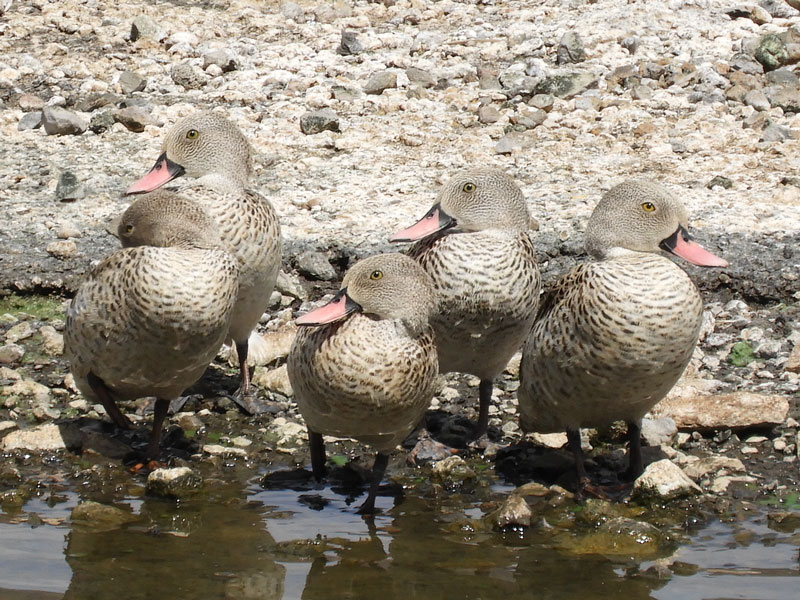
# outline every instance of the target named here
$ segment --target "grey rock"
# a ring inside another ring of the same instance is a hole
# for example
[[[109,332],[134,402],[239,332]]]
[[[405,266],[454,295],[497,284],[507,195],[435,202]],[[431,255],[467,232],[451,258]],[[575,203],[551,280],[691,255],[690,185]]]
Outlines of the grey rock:
[[[585,60],[585,52],[583,43],[579,35],[573,31],[568,31],[562,37],[558,45],[556,63],[561,64],[578,63]]]
[[[195,494],[202,489],[203,481],[202,477],[187,467],[179,467],[175,468],[162,468],[154,470],[148,475],[147,482],[147,493],[156,496],[176,498],[180,498]]]
[[[45,104],[43,100],[37,96],[27,93],[22,93],[18,99],[17,103],[20,109],[25,112],[41,111]]]
[[[551,94],[557,97],[568,99],[573,97],[588,89],[597,86],[598,80],[593,74],[586,72],[576,72],[567,74],[550,76],[536,86],[535,92],[538,94]]]
[[[754,56],[757,61],[763,65],[765,71],[770,71],[778,68],[786,63],[788,56],[788,52],[785,44],[776,34],[767,34],[760,38],[758,46],[754,52]]]
[[[0,443],[0,447],[6,450],[21,449],[37,452],[60,450],[68,448],[80,447],[80,434],[77,429],[66,426],[60,426],[53,423],[48,423],[29,429],[14,431],[5,436]]]
[[[93,133],[98,134],[103,133],[112,127],[116,121],[112,111],[106,111],[93,114],[90,120],[89,128]]]
[[[772,122],[767,113],[763,112],[755,112],[744,119],[742,124],[743,128],[747,129],[762,130]]]
[[[529,105],[545,112],[549,112],[552,108],[555,101],[555,97],[551,94],[536,94],[532,96],[528,102]]]
[[[774,123],[772,123],[763,129],[760,141],[765,142],[779,142],[794,138],[792,130],[788,127]]]
[[[141,15],[134,18],[131,24],[130,37],[130,41],[136,41],[143,38],[149,38],[159,42],[166,37],[166,34],[156,21],[145,15]]]
[[[110,92],[105,92],[101,93],[93,93],[81,98],[75,103],[74,108],[81,112],[92,112],[104,106],[115,104],[121,100],[119,96]]]
[[[25,353],[24,347],[14,343],[10,343],[0,346],[0,364],[12,364],[21,360]]]
[[[133,71],[125,71],[120,75],[119,82],[120,88],[124,94],[129,94],[144,90],[147,83],[147,79],[141,75]]]
[[[724,10],[725,13],[733,19],[740,18],[745,18],[749,19],[755,23],[760,25],[771,22],[772,18],[769,12],[760,6],[751,4],[749,5],[741,5],[732,7]]]
[[[774,18],[790,18],[798,16],[797,8],[793,8],[790,6],[790,2],[796,2],[800,8],[800,0],[760,0],[759,5],[763,8]]]
[[[183,62],[172,66],[170,70],[170,76],[175,83],[182,86],[187,89],[197,89],[201,88],[206,84],[207,78],[205,74],[199,69],[187,62]]]
[[[207,53],[203,55],[203,70],[207,69],[209,66],[214,65],[218,66],[223,72],[229,72],[237,69],[236,59],[234,53],[226,49],[219,49]]]
[[[744,98],[744,103],[759,111],[764,111],[769,110],[770,106],[769,98],[760,90],[755,89],[749,91]]]
[[[651,411],[654,416],[661,415],[672,417],[680,429],[693,431],[758,428],[770,427],[783,423],[788,414],[789,408],[788,400],[784,396],[742,391],[723,394],[689,394],[685,396],[669,397],[661,401]]]
[[[34,112],[29,112],[24,114],[19,121],[17,127],[18,131],[37,129],[42,125],[42,111],[36,111]]]
[[[684,473],[693,480],[697,481],[709,475],[714,475],[724,470],[728,472],[745,472],[746,468],[740,459],[723,456],[708,456],[687,463],[683,468]]]
[[[14,325],[6,332],[5,337],[6,341],[12,343],[29,338],[33,335],[34,331],[29,321],[23,321]]]
[[[336,279],[338,275],[324,254],[314,251],[305,251],[296,257],[296,263],[298,271],[306,277],[315,280],[328,281],[332,281]]]
[[[79,115],[72,111],[58,107],[50,106],[45,106],[42,111],[42,124],[47,135],[79,135],[85,132],[88,128],[88,123]]]
[[[638,100],[648,100],[652,98],[653,94],[653,90],[649,87],[645,85],[635,85],[631,90],[631,98]]]
[[[796,74],[788,68],[780,68],[766,74],[767,82],[771,85],[795,85],[800,83],[800,79],[797,74]]]
[[[129,130],[138,133],[144,131],[146,125],[154,125],[155,121],[147,112],[137,107],[128,107],[114,111],[113,116],[115,120],[123,125]]]
[[[682,470],[668,459],[663,459],[650,464],[634,483],[633,496],[640,499],[655,499],[661,501],[666,501],[699,493],[702,491]]]
[[[313,135],[327,130],[336,132],[340,131],[339,117],[330,109],[327,108],[306,113],[300,119],[300,127],[302,132],[307,135]]]
[[[282,294],[288,296],[302,300],[308,300],[308,294],[302,286],[296,276],[288,274],[281,270],[279,271],[276,283],[276,290]]]
[[[519,112],[513,114],[510,118],[510,122],[525,129],[532,129],[539,125],[546,120],[547,114],[544,110],[538,109],[529,110],[525,109],[520,109]]]
[[[380,95],[384,90],[398,87],[397,86],[397,76],[394,72],[388,71],[381,71],[372,75],[365,84],[362,90],[367,94]]]
[[[437,82],[436,78],[428,71],[415,67],[410,67],[406,69],[406,75],[411,83],[424,88],[429,88],[435,86]]]
[[[665,444],[671,444],[678,430],[674,420],[669,417],[660,417],[656,418],[646,418],[642,419],[641,435],[647,446],[652,446],[656,447]]]
[[[350,30],[343,30],[341,36],[340,44],[336,51],[342,55],[354,55],[363,51],[363,47],[357,37],[357,32]]]
[[[719,186],[727,190],[733,188],[733,181],[726,177],[720,175],[716,175],[705,185],[709,189]]]
[[[452,455],[444,459],[434,463],[432,471],[433,475],[439,479],[454,482],[461,482],[470,479],[474,479],[476,475],[475,471],[468,465],[464,459],[456,455]]]
[[[501,86],[498,75],[498,71],[496,68],[482,65],[478,67],[477,72],[480,89],[500,89]]]
[[[637,51],[640,44],[640,39],[635,36],[631,36],[624,38],[620,41],[620,45],[628,51],[632,56]]]
[[[493,106],[489,105],[484,105],[479,108],[478,113],[478,119],[481,123],[488,124],[495,123],[501,119],[502,115],[498,109]]]
[[[80,199],[86,197],[86,192],[83,184],[79,182],[77,176],[71,171],[63,171],[59,176],[55,192],[56,199],[63,202]]]
[[[52,256],[61,260],[73,258],[77,255],[78,250],[76,243],[72,240],[69,239],[65,240],[57,240],[49,243],[45,248],[46,252]]]
[[[509,132],[498,141],[494,148],[494,152],[497,154],[510,154],[514,151],[526,148],[530,146],[532,142],[530,138],[525,133],[515,132]]]
[[[773,107],[780,107],[785,113],[800,113],[800,85],[795,85],[773,86],[764,89],[764,92]]]
[[[290,19],[296,22],[303,22],[305,19],[305,14],[303,8],[296,3],[287,1],[280,4],[280,12],[287,20]]]
[[[519,95],[524,96],[530,96],[536,93],[537,86],[542,82],[541,78],[529,76],[516,70],[507,70],[500,74],[498,79],[502,89],[507,90],[507,95],[511,97]]]
[[[363,95],[362,91],[358,89],[339,85],[334,85],[331,89],[334,99],[345,102],[351,102]]]
[[[737,53],[730,59],[729,64],[732,70],[754,75],[756,75],[764,73],[764,68],[762,64],[749,55],[744,53]]]
[[[494,514],[492,518],[494,527],[501,529],[511,526],[516,526],[529,527],[531,523],[532,511],[526,500],[520,495],[512,493],[506,499],[500,507]]]

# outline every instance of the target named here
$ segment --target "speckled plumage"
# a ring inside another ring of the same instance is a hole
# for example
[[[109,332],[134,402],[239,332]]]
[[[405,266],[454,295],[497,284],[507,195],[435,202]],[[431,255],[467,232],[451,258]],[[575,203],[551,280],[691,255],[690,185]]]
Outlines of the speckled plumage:
[[[169,187],[191,198],[201,206],[218,224],[221,237],[229,246],[239,265],[239,287],[228,336],[235,341],[240,351],[240,361],[246,359],[248,338],[268,306],[280,266],[281,258],[281,239],[279,219],[270,201],[247,187],[251,171],[251,147],[241,132],[234,124],[216,113],[200,112],[180,119],[167,133],[162,147],[165,157],[185,170],[186,179],[171,180]],[[249,381],[243,368],[243,386],[247,387]],[[190,132],[196,132],[196,136],[190,139]]]
[[[481,377],[481,406],[476,435],[482,435],[486,429],[492,381],[505,367],[511,357],[521,346],[533,322],[540,291],[540,278],[536,255],[528,232],[530,219],[524,197],[512,179],[497,169],[481,168],[457,173],[445,184],[434,206],[454,220],[454,226],[424,238],[409,249],[408,254],[419,262],[432,278],[437,296],[437,309],[431,320],[435,332],[441,372],[465,372]]]
[[[686,235],[687,214],[682,204],[656,184],[644,181],[628,181],[608,191],[596,208],[587,226],[586,247],[599,261],[579,265],[550,285],[543,297],[540,312],[523,349],[518,395],[521,427],[526,431],[551,432],[567,430],[576,459],[579,479],[585,481],[578,433],[579,427],[602,427],[621,419],[628,423],[631,452],[630,476],[637,476],[642,470],[639,433],[641,417],[674,386],[690,360],[699,336],[703,305],[698,289],[683,270],[660,252],[662,247],[704,266],[724,266],[728,264],[691,242],[682,240],[681,247],[691,247],[693,255],[664,246],[671,238]]]
[[[199,208],[169,192],[159,191],[141,198],[127,210],[120,225],[121,235],[125,226],[142,229],[144,237],[133,242],[140,245],[120,249],[97,265],[78,291],[68,308],[65,331],[65,354],[78,387],[91,402],[103,401],[89,381],[90,373],[100,380],[114,399],[132,399],[148,396],[169,400],[177,397],[200,377],[214,357],[228,330],[238,284],[238,270],[235,259],[223,248],[214,224]],[[135,220],[126,217],[146,205]],[[148,215],[155,219],[144,232]]]
[[[316,476],[324,475],[324,452],[322,434],[353,438],[373,446],[378,452],[373,483],[368,499],[362,507],[367,513],[372,510],[375,495],[388,455],[413,429],[421,419],[433,395],[438,371],[437,357],[432,328],[428,320],[435,306],[430,278],[418,264],[402,254],[384,254],[364,259],[352,267],[344,278],[340,294],[325,307],[308,314],[307,318],[346,298],[356,312],[322,324],[300,328],[287,358],[288,372],[298,406],[307,424],[312,448],[312,464]]]

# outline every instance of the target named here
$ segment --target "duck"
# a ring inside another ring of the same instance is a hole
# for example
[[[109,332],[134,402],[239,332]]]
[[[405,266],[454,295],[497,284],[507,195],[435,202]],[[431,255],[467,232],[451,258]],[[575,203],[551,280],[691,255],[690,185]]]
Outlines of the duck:
[[[623,476],[632,481],[644,472],[640,437],[642,417],[675,385],[692,357],[699,336],[703,310],[702,296],[688,274],[667,255],[674,255],[690,263],[706,267],[727,267],[727,261],[709,252],[690,237],[687,211],[681,202],[659,183],[633,178],[614,187],[603,196],[590,216],[585,235],[585,249],[595,260],[578,265],[546,287],[534,325],[523,347],[518,394],[520,426],[524,432],[552,433],[565,431],[575,462],[579,498],[587,492],[600,495],[603,490],[593,487],[586,474],[579,431],[583,427],[605,427],[616,421],[626,421],[630,463]]]
[[[160,190],[141,197],[131,204],[119,219],[118,234],[123,247],[100,262],[80,286],[67,308],[64,337],[65,353],[78,390],[92,403],[100,402],[112,421],[120,428],[130,429],[134,426],[115,403],[120,400],[155,397],[153,425],[145,456],[149,462],[156,460],[160,451],[160,434],[170,403],[201,377],[227,335],[235,304],[239,278],[238,263],[223,243],[215,221],[197,204],[172,192]]]
[[[437,308],[431,320],[435,333],[441,373],[456,372],[472,374],[480,379],[478,420],[471,437],[477,441],[487,433],[494,380],[504,369],[513,355],[519,351],[534,321],[541,287],[537,257],[529,232],[531,219],[524,196],[512,178],[501,170],[493,168],[474,168],[455,173],[444,185],[431,209],[415,224],[390,236],[390,242],[416,242],[406,251],[431,275],[437,300]]]
[[[269,200],[248,187],[252,169],[252,149],[247,139],[234,123],[218,112],[200,111],[181,118],[167,132],[162,145],[162,152],[149,172],[127,188],[126,195],[145,193],[169,184],[171,189],[188,196],[202,207],[217,223],[223,240],[231,249],[239,264],[239,288],[228,337],[235,347],[241,379],[241,384],[234,398],[244,410],[250,412],[250,404],[244,401],[251,393],[248,355],[256,363],[266,349],[265,341],[253,331],[267,308],[280,268],[282,249],[279,217]]]
[[[358,512],[369,514],[374,512],[377,490],[387,466],[390,452],[409,435],[423,416],[434,394],[438,372],[438,363],[433,329],[428,320],[436,307],[431,279],[417,262],[399,252],[367,257],[354,264],[345,275],[340,289],[328,303],[296,319],[299,329],[287,358],[287,367],[296,402],[307,426],[313,476],[322,481],[326,473],[323,435],[352,438],[374,447],[376,453],[368,495]]]

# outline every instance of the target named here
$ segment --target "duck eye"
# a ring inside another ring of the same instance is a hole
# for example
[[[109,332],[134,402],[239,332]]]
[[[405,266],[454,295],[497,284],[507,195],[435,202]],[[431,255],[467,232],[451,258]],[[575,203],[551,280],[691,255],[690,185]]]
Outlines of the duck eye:
[[[374,270],[370,275],[370,279],[373,280],[378,280],[382,279],[383,275],[383,272],[379,270]]]
[[[476,189],[476,185],[473,183],[469,182],[465,184],[464,185],[462,189],[462,190],[467,193],[471,193],[472,192]]]
[[[191,140],[195,139],[199,137],[199,133],[198,131],[194,129],[190,129],[186,134],[186,138]]]
[[[129,234],[133,231],[134,227],[132,224],[128,224],[125,228],[125,233]]]
[[[651,212],[655,211],[655,206],[652,202],[646,202],[641,205],[643,209],[647,212]]]

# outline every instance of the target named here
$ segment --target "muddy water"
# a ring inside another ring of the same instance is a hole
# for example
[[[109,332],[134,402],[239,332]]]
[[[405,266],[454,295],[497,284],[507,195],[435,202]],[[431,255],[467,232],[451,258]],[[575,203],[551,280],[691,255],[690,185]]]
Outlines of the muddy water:
[[[254,599],[504,599],[512,597],[559,599],[734,599],[784,600],[797,597],[800,581],[797,532],[771,530],[761,507],[723,520],[711,516],[691,522],[680,539],[656,553],[640,558],[579,553],[564,543],[564,530],[540,520],[532,529],[498,533],[481,524],[486,507],[457,494],[434,499],[407,494],[401,502],[387,495],[377,499],[383,513],[367,521],[356,514],[357,494],[328,486],[310,486],[297,490],[262,488],[262,473],[241,471],[208,487],[213,491],[199,498],[177,501],[147,497],[138,487],[124,486],[88,492],[52,476],[26,503],[0,511],[0,599]],[[130,523],[71,522],[71,511],[81,500],[81,494],[125,510]],[[669,569],[659,559],[668,556]]]

